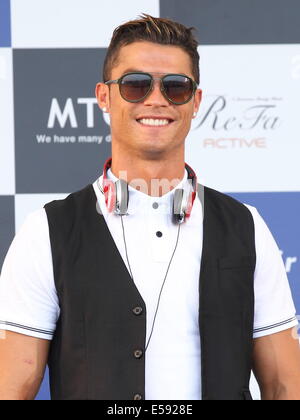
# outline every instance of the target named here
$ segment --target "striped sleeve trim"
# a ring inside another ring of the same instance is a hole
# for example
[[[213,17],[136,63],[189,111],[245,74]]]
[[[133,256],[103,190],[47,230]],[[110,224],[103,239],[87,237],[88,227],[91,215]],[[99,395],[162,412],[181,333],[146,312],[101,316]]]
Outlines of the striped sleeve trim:
[[[20,329],[37,333],[42,334],[44,334],[52,337],[54,333],[53,331],[40,329],[27,326],[7,321],[4,321],[0,320],[0,326],[3,325],[3,326],[20,328]]]
[[[288,319],[277,323],[275,324],[270,325],[263,327],[255,329],[254,328],[254,333],[262,332],[265,331],[278,327],[282,326],[286,324],[289,324],[290,322],[297,321],[297,317],[295,316],[293,317]]]

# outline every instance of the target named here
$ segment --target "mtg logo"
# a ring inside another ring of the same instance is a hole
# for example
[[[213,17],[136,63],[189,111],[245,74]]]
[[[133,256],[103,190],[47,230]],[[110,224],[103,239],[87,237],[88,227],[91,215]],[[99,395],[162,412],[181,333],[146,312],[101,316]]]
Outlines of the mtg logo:
[[[76,116],[76,110],[74,104],[74,102],[85,110],[86,120],[86,127],[91,128],[95,128],[95,108],[98,109],[98,106],[96,98],[89,98],[79,98],[75,101],[71,98],[67,98],[67,99],[64,105],[60,104],[57,98],[53,98],[51,103],[48,121],[47,126],[49,128],[54,128],[55,124],[59,124],[60,128],[64,128],[68,122],[72,128],[78,128],[78,120]]]
[[[66,193],[80,189],[97,178],[103,164],[111,152],[110,127],[98,106],[94,94],[95,87],[99,80],[103,61],[106,53],[106,48],[68,48],[56,49],[13,49],[14,73],[14,98],[16,161],[16,188],[18,193]]]
[[[111,140],[111,134],[102,135],[78,134],[76,129],[94,129],[98,124],[98,119],[104,117],[102,118],[109,130],[110,121],[108,116],[99,110],[96,98],[86,97],[81,97],[76,99],[68,98],[64,101],[60,101],[56,98],[52,98],[50,106],[47,124],[47,130],[54,130],[57,132],[40,133],[36,134],[36,140],[39,144],[43,143],[47,144],[52,143],[68,144],[83,143],[91,143],[100,144],[104,141],[110,144]],[[59,130],[64,130],[67,128],[75,129],[73,134],[60,133],[62,132]]]

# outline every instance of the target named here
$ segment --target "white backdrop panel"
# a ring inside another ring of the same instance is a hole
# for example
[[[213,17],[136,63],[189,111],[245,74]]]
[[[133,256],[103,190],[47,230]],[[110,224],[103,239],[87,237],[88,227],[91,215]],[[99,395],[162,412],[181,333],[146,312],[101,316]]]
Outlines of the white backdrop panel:
[[[201,86],[204,96],[200,111],[193,123],[193,128],[187,141],[186,159],[198,173],[204,183],[222,191],[240,192],[283,191],[300,191],[299,165],[300,147],[300,123],[299,119],[300,99],[300,77],[297,77],[297,68],[295,64],[300,53],[300,44],[293,45],[248,45],[204,46],[200,47],[200,62]]]
[[[12,51],[8,48],[1,48],[0,51],[0,195],[13,195],[15,192],[15,175],[14,152],[14,131],[13,102],[12,66]]]
[[[29,213],[42,208],[45,204],[54,200],[64,199],[68,194],[17,194],[15,197],[15,220],[16,232],[19,230]]]
[[[159,13],[159,0],[139,0],[121,1],[115,2],[99,0],[53,0],[49,1],[33,0],[11,0],[12,30],[12,46],[15,48],[35,48],[92,47],[104,47],[108,46],[112,33],[113,29],[120,24],[136,17],[141,13],[148,13],[158,17]],[[26,16],[26,24],[24,24],[24,16]]]

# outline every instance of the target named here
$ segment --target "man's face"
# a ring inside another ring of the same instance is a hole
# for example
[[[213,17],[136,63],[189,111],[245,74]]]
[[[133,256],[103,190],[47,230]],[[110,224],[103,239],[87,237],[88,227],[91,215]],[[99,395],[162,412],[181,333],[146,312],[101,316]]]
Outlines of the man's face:
[[[188,103],[181,105],[172,104],[165,98],[160,90],[160,81],[155,79],[154,88],[142,102],[134,103],[128,102],[121,97],[118,84],[105,85],[98,84],[96,90],[99,106],[106,108],[110,115],[111,124],[112,144],[119,151],[137,155],[142,158],[147,159],[167,158],[170,153],[184,149],[184,141],[190,129],[193,113],[198,111],[201,99],[201,90],[197,90],[195,96]],[[118,57],[117,62],[111,73],[111,80],[117,79],[127,72],[138,71],[150,73],[156,77],[166,74],[173,73],[187,75],[193,79],[191,60],[188,54],[178,46],[166,46],[148,42],[136,42],[121,48]],[[141,119],[150,119],[165,119],[169,121],[167,125],[159,126],[152,126],[142,123]]]

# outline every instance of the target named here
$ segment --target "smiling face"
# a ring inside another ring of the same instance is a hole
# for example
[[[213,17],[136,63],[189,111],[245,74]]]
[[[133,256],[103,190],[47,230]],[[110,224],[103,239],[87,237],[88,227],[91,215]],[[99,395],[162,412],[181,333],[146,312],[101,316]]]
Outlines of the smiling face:
[[[184,145],[185,139],[190,129],[193,113],[198,111],[201,99],[201,92],[198,88],[193,98],[187,103],[182,105],[174,105],[165,98],[160,90],[160,80],[154,80],[154,88],[142,102],[130,103],[121,97],[118,84],[106,85],[100,82],[96,88],[96,94],[100,108],[105,107],[110,114],[112,142],[112,149],[118,153],[138,156],[144,160],[161,159],[166,159],[173,154],[184,155]],[[163,75],[173,73],[186,75],[193,79],[191,59],[184,50],[176,46],[162,45],[149,42],[135,42],[121,48],[116,63],[111,72],[111,80],[118,79],[127,72],[138,71],[150,73],[155,77],[159,77]]]

